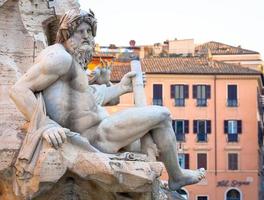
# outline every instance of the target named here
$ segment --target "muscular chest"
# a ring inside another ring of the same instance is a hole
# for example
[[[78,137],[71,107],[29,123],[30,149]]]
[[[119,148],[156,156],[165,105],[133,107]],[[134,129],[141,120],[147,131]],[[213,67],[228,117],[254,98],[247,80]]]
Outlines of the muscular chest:
[[[88,86],[88,79],[87,75],[85,71],[78,63],[74,62],[72,67],[71,68],[69,72],[69,77],[70,77],[69,82],[70,88],[71,86],[74,90],[78,90],[80,92],[85,92]]]

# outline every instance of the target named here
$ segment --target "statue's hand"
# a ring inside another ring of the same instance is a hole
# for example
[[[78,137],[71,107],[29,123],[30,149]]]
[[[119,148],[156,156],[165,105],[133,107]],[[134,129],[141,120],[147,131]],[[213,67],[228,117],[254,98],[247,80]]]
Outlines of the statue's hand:
[[[122,89],[123,89],[125,93],[130,92],[134,91],[133,90],[132,83],[132,78],[136,76],[136,72],[132,71],[124,75],[120,82],[120,85]]]
[[[112,62],[108,62],[103,60],[101,60],[101,66],[97,66],[95,70],[93,71],[92,72],[90,76],[91,78],[89,82],[92,83],[101,84],[99,85],[104,84],[108,85],[110,84],[110,80],[111,72]]]
[[[52,146],[56,149],[57,149],[62,146],[62,145],[66,140],[66,135],[64,129],[60,127],[51,127],[44,131],[43,135],[42,135],[45,140]]]
[[[132,82],[132,78],[136,76],[136,72],[132,71],[130,72],[129,72],[126,74],[124,76],[121,80],[120,82],[122,89],[126,92],[132,92],[133,90]],[[146,76],[144,71],[142,74],[143,83],[145,87],[146,81]]]

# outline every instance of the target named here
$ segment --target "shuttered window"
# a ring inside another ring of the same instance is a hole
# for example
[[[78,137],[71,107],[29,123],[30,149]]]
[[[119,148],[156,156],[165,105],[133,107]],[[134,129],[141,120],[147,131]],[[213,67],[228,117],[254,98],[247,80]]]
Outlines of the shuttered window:
[[[238,170],[238,154],[236,153],[228,153],[228,170]]]
[[[210,85],[193,85],[193,98],[196,99],[197,103],[197,106],[201,107],[206,106],[207,106],[207,99],[210,99],[211,97],[211,89]]]
[[[177,141],[185,141],[185,134],[188,133],[189,133],[189,121],[187,120],[172,120],[172,123],[173,129],[175,133]]]
[[[200,168],[205,168],[203,169],[207,170],[207,154],[205,153],[198,153],[197,156],[197,167]]]
[[[211,120],[194,120],[193,123],[193,133],[197,134],[197,141],[200,142],[206,142],[207,140],[207,134],[210,134],[211,132]]]
[[[240,120],[224,120],[224,133],[229,135],[227,135],[228,142],[237,142],[238,140],[238,134],[241,134],[242,132],[242,121]]]
[[[185,99],[189,98],[189,87],[188,85],[178,84],[174,84],[176,85],[171,85],[171,98],[175,100],[175,106],[185,106]]]
[[[180,164],[181,168],[185,169],[189,169],[189,154],[187,153],[180,153],[179,155],[178,153],[179,166]]]

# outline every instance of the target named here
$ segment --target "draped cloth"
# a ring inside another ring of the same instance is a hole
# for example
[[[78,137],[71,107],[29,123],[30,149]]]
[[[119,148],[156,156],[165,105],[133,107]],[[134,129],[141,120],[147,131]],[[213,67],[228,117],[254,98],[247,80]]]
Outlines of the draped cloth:
[[[42,135],[45,130],[55,125],[46,115],[46,113],[45,104],[41,93],[37,93],[37,104],[29,124],[28,132],[23,142],[15,164],[16,172],[17,177],[20,179],[27,179],[32,177],[34,168],[35,167],[42,144]]]
[[[56,123],[47,117],[46,112],[44,100],[42,94],[38,92],[37,97],[37,103],[30,121],[28,131],[23,142],[16,161],[14,166],[16,175],[14,183],[14,190],[17,195],[19,195],[22,193],[23,196],[28,196],[24,193],[27,193],[27,186],[32,183],[29,183],[34,174],[34,170],[38,160],[40,152],[42,148],[43,140],[42,135],[44,131],[51,127],[56,126]]]

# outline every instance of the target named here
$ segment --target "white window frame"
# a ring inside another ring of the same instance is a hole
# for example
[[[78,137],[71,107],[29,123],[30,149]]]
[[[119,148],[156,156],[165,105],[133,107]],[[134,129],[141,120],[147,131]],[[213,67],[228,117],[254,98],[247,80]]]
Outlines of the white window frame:
[[[198,200],[198,197],[207,197],[207,200],[209,200],[209,195],[208,195],[198,194],[200,195],[196,195],[196,200]]]

